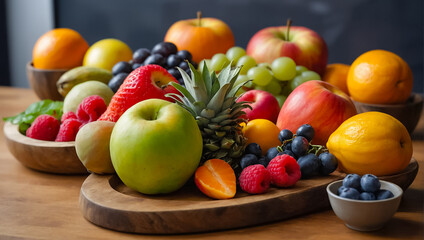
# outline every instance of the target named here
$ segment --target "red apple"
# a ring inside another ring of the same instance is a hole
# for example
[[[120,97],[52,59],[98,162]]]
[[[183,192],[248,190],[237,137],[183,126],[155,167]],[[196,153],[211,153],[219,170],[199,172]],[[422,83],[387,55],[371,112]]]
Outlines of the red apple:
[[[276,98],[270,93],[266,91],[260,90],[249,90],[242,95],[238,98],[237,102],[245,101],[252,102],[248,104],[252,107],[252,109],[246,108],[244,111],[246,112],[246,116],[242,116],[250,120],[257,119],[266,119],[271,121],[274,123],[276,122],[280,108],[279,109],[279,104]]]
[[[294,133],[302,124],[309,124],[315,129],[315,135],[312,141],[315,144],[325,145],[330,135],[347,119],[357,114],[356,108],[349,97],[341,90],[326,82],[316,80],[312,80],[304,83],[298,86],[288,97],[280,111],[276,125],[281,129],[288,129]]]
[[[286,56],[291,58],[295,61],[297,65],[301,65],[306,67],[310,70],[317,72],[319,75],[323,76],[328,60],[328,51],[327,46],[323,38],[314,31],[305,27],[297,26],[292,26],[292,28],[288,22],[288,26],[284,26],[268,27],[261,30],[254,35],[250,40],[247,46],[246,53],[254,58],[259,63],[266,62],[270,64],[278,57]]]

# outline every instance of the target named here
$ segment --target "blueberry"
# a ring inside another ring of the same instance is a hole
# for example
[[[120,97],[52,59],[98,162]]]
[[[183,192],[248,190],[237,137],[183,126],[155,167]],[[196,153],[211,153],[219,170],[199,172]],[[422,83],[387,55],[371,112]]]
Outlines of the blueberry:
[[[261,147],[256,143],[251,143],[246,146],[245,153],[250,153],[256,155],[257,157],[261,157],[262,153]]]
[[[391,191],[387,190],[379,190],[377,193],[377,197],[376,195],[377,200],[381,200],[390,198],[394,197],[394,195]]]
[[[280,131],[279,135],[279,139],[282,144],[285,140],[288,140],[292,138],[293,137],[293,133],[289,130],[288,129],[284,129]]]
[[[151,53],[149,49],[143,48],[139,48],[141,49],[137,49],[133,54],[133,62],[136,63],[143,63],[147,57],[151,55]]]
[[[318,174],[320,163],[319,165],[319,160],[317,156],[315,154],[311,153],[306,155],[305,155],[298,158],[298,162],[301,172],[301,177],[303,178],[307,178],[315,175]]]
[[[167,67],[169,68],[173,68],[179,65],[183,60],[180,56],[174,54],[170,54],[172,55],[168,56],[167,61]]]
[[[360,200],[375,200],[376,198],[375,194],[374,193],[366,192],[362,192],[361,194],[360,192],[359,199]]]
[[[291,149],[292,143],[291,142],[287,143],[286,142],[286,146],[285,144],[283,150],[288,150],[292,151],[292,147]]]
[[[343,186],[344,186],[348,188],[354,188],[358,190],[359,191],[361,189],[360,186],[361,177],[357,174],[348,174],[343,180]]]
[[[111,78],[113,79],[111,79],[108,84],[108,85],[115,94],[125,79],[128,75],[128,73],[120,73]]]
[[[359,199],[360,194],[359,191],[354,188],[350,188],[349,187],[342,189],[339,195],[340,197],[352,199],[357,199],[355,200]]]
[[[276,157],[279,152],[277,149],[277,147],[273,147],[269,149],[268,150],[266,154],[266,158],[270,161],[274,158]]]
[[[324,175],[328,175],[337,169],[338,163],[338,161],[336,157],[332,154],[328,152],[324,152],[319,155],[319,159],[321,163],[320,166],[320,174]]]
[[[181,74],[180,74],[179,70],[175,69],[176,68],[172,68],[167,70],[175,79],[177,79],[181,78]]]
[[[114,65],[112,69],[112,73],[114,76],[120,73],[129,73],[133,70],[131,65],[128,62],[124,61],[120,61]]]
[[[152,54],[159,54],[166,58],[167,57],[172,54],[176,54],[178,50],[177,49],[176,45],[170,42],[161,42],[157,44],[152,48]]]
[[[192,61],[189,62],[192,64],[195,69],[199,68],[198,67],[198,64],[196,62]]]
[[[366,192],[372,192],[374,193],[381,189],[380,188],[381,184],[379,180],[375,175],[370,174],[366,174],[362,176],[360,182],[361,189]]]
[[[308,124],[304,124],[297,129],[296,134],[298,136],[302,136],[306,138],[309,142],[313,139],[315,132],[312,126]]]
[[[183,61],[179,64],[179,66],[180,68],[187,72],[188,71],[190,71],[190,68],[187,62]]]
[[[270,161],[267,157],[263,156],[261,157],[260,157],[258,161],[260,162],[258,163],[262,165],[266,168],[271,160]]]
[[[257,155],[251,154],[246,154],[241,158],[240,163],[240,165],[242,169],[246,168],[246,167],[251,165],[258,164],[259,162],[257,157],[255,156]]]
[[[338,195],[340,195],[340,193],[343,192],[341,191],[347,187],[341,186],[340,186],[338,190]]]
[[[288,150],[285,150],[282,152],[278,154],[285,154],[289,155],[294,158],[297,159],[295,155],[292,151],[287,149]]]
[[[305,155],[307,152],[309,148],[309,143],[307,139],[305,137],[301,136],[296,136],[293,140],[291,144],[291,149],[294,154],[299,157]]]
[[[144,65],[139,63],[135,63],[132,65],[132,69],[134,70],[140,67],[141,66],[142,66]]]
[[[187,60],[191,62],[192,60],[192,56],[190,52],[186,50],[183,50],[179,51],[175,54],[179,56],[184,60]]]
[[[166,65],[166,60],[162,55],[158,54],[152,54],[145,59],[144,64],[145,65],[154,64],[159,65],[163,67]]]

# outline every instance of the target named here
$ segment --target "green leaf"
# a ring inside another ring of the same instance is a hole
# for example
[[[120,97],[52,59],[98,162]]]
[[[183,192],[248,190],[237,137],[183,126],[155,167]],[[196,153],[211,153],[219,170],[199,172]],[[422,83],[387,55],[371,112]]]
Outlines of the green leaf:
[[[13,124],[18,125],[21,132],[25,131],[39,115],[47,114],[52,116],[60,120],[63,113],[63,101],[55,101],[48,99],[31,104],[25,111],[20,113],[15,116],[3,118],[3,121],[11,122]]]
[[[186,98],[192,103],[196,102],[195,101],[195,100],[188,90],[179,84],[174,82],[170,82],[171,85],[175,88]],[[171,98],[176,99],[172,96],[169,97],[173,97]]]
[[[206,64],[203,64],[202,74],[204,82],[205,82],[206,92],[207,90],[207,96],[209,97],[208,101],[209,101],[211,97],[212,85],[212,79],[210,75],[209,69],[208,69]]]

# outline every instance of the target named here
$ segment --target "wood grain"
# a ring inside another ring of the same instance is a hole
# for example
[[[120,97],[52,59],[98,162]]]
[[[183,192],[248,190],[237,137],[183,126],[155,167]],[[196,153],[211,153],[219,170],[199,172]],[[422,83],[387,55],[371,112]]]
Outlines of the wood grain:
[[[80,199],[80,207],[85,218],[97,225],[118,231],[138,233],[161,234],[189,233],[211,231],[251,226],[282,220],[312,212],[326,209],[330,206],[326,191],[327,184],[343,178],[346,174],[336,173],[330,176],[301,180],[292,188],[283,189],[271,188],[267,193],[258,195],[250,195],[238,189],[236,196],[232,199],[224,200],[214,200],[205,196],[192,184],[188,184],[177,192],[165,195],[158,195],[150,196],[139,193],[125,186],[116,175],[101,176],[93,173],[86,179],[81,188]],[[413,181],[418,171],[418,163],[413,159],[405,170],[396,175],[381,177],[381,179],[396,183],[406,189]]]
[[[399,210],[385,228],[368,234],[347,229],[330,208],[284,220],[250,227],[204,233],[168,235],[131,234],[109,230],[95,225],[84,218],[78,204],[81,187],[87,175],[69,175],[47,174],[27,168],[17,161],[7,148],[3,131],[0,131],[0,239],[68,239],[103,240],[164,239],[201,239],[205,240],[224,239],[244,239],[248,240],[265,239],[299,239],[356,240],[395,239],[424,240],[424,168],[420,167],[416,178],[409,188],[405,191]],[[0,117],[16,115],[38,99],[33,90],[5,87],[0,87]],[[424,118],[422,118],[413,135],[413,156],[422,167],[424,163]],[[4,122],[0,120],[0,128],[3,128]]]
[[[382,104],[371,104],[363,103],[352,100],[359,114],[360,113],[374,111],[382,112],[390,115],[394,117],[400,121],[407,129],[410,134],[413,132],[417,125],[422,114],[423,104],[423,98],[420,94],[413,93],[405,104],[384,105]]]
[[[62,174],[87,174],[88,172],[77,156],[75,148],[75,142],[61,142],[43,141],[27,137],[18,132],[18,125],[14,125],[8,122],[4,126],[4,132],[6,139],[6,143],[10,151],[18,161],[22,163],[25,166],[39,171]]]
[[[28,79],[31,87],[39,98],[41,99],[64,100],[63,96],[58,92],[56,84],[59,79],[67,70],[57,69],[59,70],[49,70],[37,69],[32,66],[32,62],[28,62],[26,66],[26,70]]]

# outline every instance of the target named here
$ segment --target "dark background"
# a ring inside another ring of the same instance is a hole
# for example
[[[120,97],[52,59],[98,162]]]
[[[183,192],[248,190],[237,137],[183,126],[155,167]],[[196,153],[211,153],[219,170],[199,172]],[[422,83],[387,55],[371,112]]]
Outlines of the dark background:
[[[340,63],[351,64],[356,57],[369,50],[376,49],[384,49],[400,55],[410,66],[414,74],[414,92],[424,92],[423,79],[423,38],[424,34],[423,13],[423,0],[324,0],[318,1],[296,0],[218,0],[214,1],[194,0],[179,1],[171,0],[144,1],[138,0],[105,0],[101,1],[89,0],[54,0],[54,9],[55,27],[66,27],[74,29],[81,33],[90,45],[99,40],[106,38],[116,38],[125,42],[134,50],[141,47],[151,48],[156,43],[162,41],[168,28],[175,22],[182,19],[195,18],[197,10],[201,10],[204,17],[213,17],[221,19],[230,26],[234,34],[237,45],[245,48],[250,38],[260,29],[270,26],[284,25],[287,18],[291,18],[294,25],[304,26],[312,29],[323,37],[329,48],[329,63]],[[0,5],[0,17],[3,10]]]

